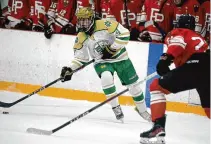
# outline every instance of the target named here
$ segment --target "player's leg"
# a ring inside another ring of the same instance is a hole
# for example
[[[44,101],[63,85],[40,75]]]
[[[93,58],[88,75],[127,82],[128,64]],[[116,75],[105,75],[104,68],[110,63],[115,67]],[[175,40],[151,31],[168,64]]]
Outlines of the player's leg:
[[[151,102],[151,110],[152,120],[154,123],[154,125],[152,129],[148,131],[141,133],[140,137],[145,139],[144,140],[148,138],[149,139],[156,137],[161,138],[165,136],[165,125],[166,117],[165,113],[166,109],[166,101],[165,94],[181,92],[182,91],[191,89],[196,88],[200,78],[201,78],[198,72],[200,68],[199,63],[186,63],[184,65],[173,70],[158,79],[156,79],[152,82],[150,86]]]
[[[207,86],[203,85],[202,87],[197,88],[197,91],[200,97],[201,102],[201,106],[202,106],[204,110],[206,115],[207,115],[208,118],[210,118],[210,85],[208,84]]]
[[[147,143],[146,141],[149,141],[148,144],[153,138],[155,138],[161,143],[165,143],[165,142],[164,138],[166,134],[165,130],[166,118],[165,111],[166,113],[166,100],[165,96],[166,94],[175,93],[186,90],[194,88],[194,84],[192,83],[192,79],[193,81],[195,75],[193,71],[193,68],[188,66],[182,65],[184,66],[175,69],[169,72],[165,75],[161,77],[158,79],[154,79],[150,86],[151,102],[151,107],[150,105],[151,111],[152,121],[154,122],[154,126],[148,131],[141,133],[140,138],[141,136],[141,142],[143,143]]]
[[[198,83],[198,85],[196,89],[199,95],[201,101],[201,105],[204,109],[205,113],[209,119],[210,117],[210,57],[209,52],[207,55],[203,55],[203,56],[200,60],[202,63],[200,67],[200,70],[198,76],[199,77],[201,78],[199,79],[197,85]]]
[[[139,79],[137,74],[130,59],[115,63],[114,66],[115,70],[123,85],[125,85],[128,87],[130,94],[131,94],[136,105],[136,109],[137,111],[145,120],[150,121],[151,121],[151,117],[147,110],[146,106],[143,92],[141,88],[140,83],[138,83],[138,79]]]
[[[102,63],[104,64],[99,64],[95,65],[95,69],[98,75],[101,79],[102,88],[107,98],[109,98],[115,95],[116,95],[116,88],[114,84],[114,80],[113,76],[114,70],[112,66],[112,64],[108,63]],[[112,105],[112,110],[113,110],[117,119],[119,120],[123,119],[124,116],[118,101],[118,98],[116,98],[111,101],[110,102],[111,107]]]

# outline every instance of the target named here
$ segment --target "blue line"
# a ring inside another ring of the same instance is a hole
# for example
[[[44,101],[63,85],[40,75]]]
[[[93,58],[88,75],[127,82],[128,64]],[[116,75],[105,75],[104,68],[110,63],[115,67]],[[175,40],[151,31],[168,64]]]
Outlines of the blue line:
[[[156,64],[158,63],[160,56],[163,52],[163,44],[151,43],[149,45],[148,63],[148,66],[147,75],[149,75],[154,72],[156,71]],[[153,79],[149,80],[148,80],[146,84],[145,100],[146,102],[147,107],[150,107],[150,96],[149,87]]]

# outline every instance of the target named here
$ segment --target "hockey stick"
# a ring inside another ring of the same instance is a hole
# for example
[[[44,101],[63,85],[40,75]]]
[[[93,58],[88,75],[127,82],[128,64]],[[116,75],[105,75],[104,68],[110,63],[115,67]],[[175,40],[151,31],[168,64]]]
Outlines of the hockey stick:
[[[52,130],[46,130],[34,128],[28,128],[27,131],[28,133],[32,133],[42,135],[50,135],[58,131],[68,125],[74,122],[90,113],[98,108],[102,106],[108,102],[121,95],[128,91],[129,90],[128,88],[124,90],[112,97],[111,97],[108,99],[95,106],[90,109],[79,115],[67,122],[59,126]],[[152,78],[157,75],[157,72],[155,72],[149,75],[141,81],[138,83],[143,83],[143,82],[148,80]]]
[[[0,102],[0,107],[8,108],[26,99],[39,92],[45,89],[54,84],[63,79],[62,77],[61,77],[57,79],[42,87],[27,95],[11,103]],[[80,70],[93,62],[94,62],[94,59],[93,59],[87,63],[86,64],[82,66],[77,69],[73,70],[72,73],[74,73]]]

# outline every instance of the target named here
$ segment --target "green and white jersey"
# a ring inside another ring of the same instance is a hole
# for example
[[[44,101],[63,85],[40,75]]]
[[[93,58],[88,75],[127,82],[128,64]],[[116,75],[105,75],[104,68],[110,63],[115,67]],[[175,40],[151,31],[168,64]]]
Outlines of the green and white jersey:
[[[109,62],[111,63],[120,61],[128,59],[128,55],[125,46],[129,41],[130,35],[129,30],[123,27],[122,25],[115,21],[109,20],[96,20],[95,22],[95,26],[93,34],[90,36],[83,32],[79,32],[76,38],[74,46],[74,59],[71,64],[71,69],[75,69],[79,67],[87,62],[91,59],[95,59],[95,63],[102,63]],[[106,46],[110,46],[110,49],[116,51],[110,59],[101,59],[102,55],[102,51],[105,47]]]

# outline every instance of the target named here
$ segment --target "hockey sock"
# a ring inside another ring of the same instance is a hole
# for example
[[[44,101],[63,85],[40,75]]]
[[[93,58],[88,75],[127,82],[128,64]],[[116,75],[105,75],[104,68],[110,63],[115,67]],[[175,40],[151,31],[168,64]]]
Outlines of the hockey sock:
[[[151,111],[152,120],[153,122],[157,119],[163,117],[164,113],[165,115],[166,107],[166,98],[165,98],[163,93],[159,91],[152,91],[151,94],[151,107],[150,105]]]
[[[115,95],[116,95],[116,88],[113,84],[113,86],[108,88],[103,88],[104,94],[106,95],[107,99]],[[110,105],[113,107],[115,107],[119,105],[118,98],[113,99],[111,102],[110,100]]]
[[[143,92],[141,91],[140,95],[136,96],[133,96],[133,99],[139,112],[142,113],[146,111],[146,104],[144,98]]]

